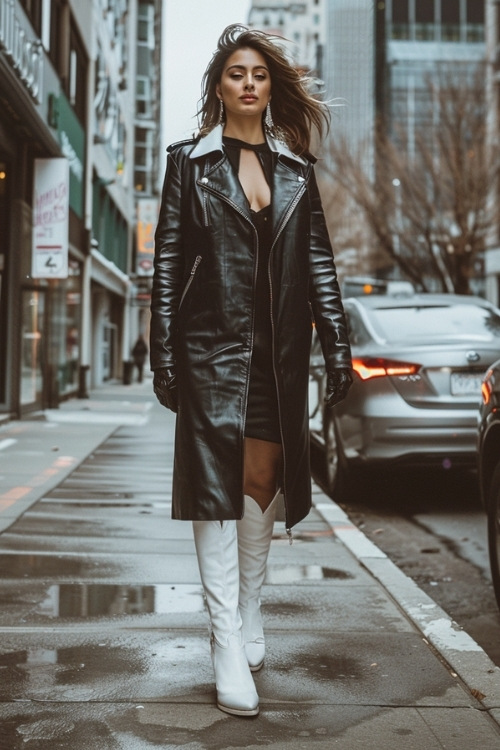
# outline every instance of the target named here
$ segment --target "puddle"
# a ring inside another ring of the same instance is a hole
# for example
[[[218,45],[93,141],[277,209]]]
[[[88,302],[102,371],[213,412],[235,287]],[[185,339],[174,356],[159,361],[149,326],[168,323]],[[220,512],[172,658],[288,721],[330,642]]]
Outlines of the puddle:
[[[92,567],[92,563],[85,561],[80,558],[70,558],[61,556],[28,554],[13,555],[0,554],[0,578],[22,578],[52,576],[59,575],[72,576],[83,575]]]
[[[44,600],[39,603],[36,609],[37,614],[52,618],[77,618],[124,615],[190,613],[204,611],[204,603],[201,586],[189,584],[135,585],[79,584],[60,584],[48,587]]]
[[[343,570],[325,567],[318,565],[288,565],[284,567],[271,566],[267,569],[265,582],[268,584],[285,584],[299,581],[332,579],[343,580],[352,579],[354,576],[350,573]]]
[[[96,491],[78,488],[70,489],[67,480],[64,484],[53,489],[50,493],[45,496],[44,500],[50,501],[55,499],[60,500],[80,500],[83,504],[87,498],[91,502],[96,502],[100,500],[107,501],[129,499],[134,499],[137,493],[129,492],[121,492],[111,491],[107,492],[102,490]]]
[[[144,672],[144,654],[138,653],[135,649],[104,643],[64,647],[53,645],[33,645],[26,649],[0,654],[0,668],[4,674],[4,679],[0,687],[0,696],[5,700],[2,691],[8,690],[14,695],[13,683],[29,680],[32,689],[39,677],[45,681],[44,690],[48,690],[51,681],[47,680],[48,674],[53,674],[53,684],[68,685],[92,681],[96,677],[103,682],[107,674],[103,672],[103,666],[116,675]],[[23,699],[27,691],[26,687],[23,692]],[[48,667],[43,672],[40,667]],[[35,673],[29,673],[35,667]],[[8,699],[13,700],[11,694]],[[48,669],[52,666],[53,670]]]
[[[172,507],[170,502],[125,502],[120,500],[114,501],[104,501],[90,500],[85,502],[73,500],[66,500],[63,505],[75,508],[127,508],[140,509],[144,508],[151,509],[161,509],[168,510]],[[54,505],[62,506],[62,502],[59,498],[56,502],[53,498],[47,497],[41,502]],[[150,510],[146,511],[139,510],[139,512],[150,512]]]

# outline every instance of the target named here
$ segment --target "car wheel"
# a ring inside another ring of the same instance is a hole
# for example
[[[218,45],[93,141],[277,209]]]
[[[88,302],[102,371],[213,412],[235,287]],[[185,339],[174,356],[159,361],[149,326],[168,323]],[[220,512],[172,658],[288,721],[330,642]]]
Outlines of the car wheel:
[[[494,589],[497,602],[500,609],[500,462],[494,472],[490,488],[488,506],[488,540],[490,563]]]
[[[323,426],[324,430],[325,450],[325,470],[326,488],[330,496],[336,500],[345,500],[349,494],[350,484],[348,471],[338,438],[338,434],[333,416],[330,410],[326,410],[324,416],[324,421]]]

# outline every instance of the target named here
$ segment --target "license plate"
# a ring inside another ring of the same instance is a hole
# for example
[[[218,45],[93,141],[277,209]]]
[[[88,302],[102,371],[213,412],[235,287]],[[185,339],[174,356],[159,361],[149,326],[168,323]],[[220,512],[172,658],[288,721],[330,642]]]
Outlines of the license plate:
[[[481,374],[467,373],[451,373],[451,394],[455,396],[468,396],[468,395],[480,397],[481,391],[481,386],[483,377]]]

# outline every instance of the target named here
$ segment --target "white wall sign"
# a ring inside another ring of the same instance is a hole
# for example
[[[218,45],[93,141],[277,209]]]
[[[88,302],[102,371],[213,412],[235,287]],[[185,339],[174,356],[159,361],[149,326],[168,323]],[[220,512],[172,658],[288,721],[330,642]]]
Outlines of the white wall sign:
[[[33,199],[32,278],[67,278],[68,274],[69,195],[69,161],[65,158],[35,159]]]

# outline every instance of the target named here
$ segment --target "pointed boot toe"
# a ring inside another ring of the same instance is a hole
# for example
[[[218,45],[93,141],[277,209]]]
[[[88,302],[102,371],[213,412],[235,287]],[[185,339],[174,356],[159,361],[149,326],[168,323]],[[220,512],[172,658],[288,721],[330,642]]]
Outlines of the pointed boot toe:
[[[212,658],[215,676],[217,695],[217,707],[224,712],[238,716],[256,716],[259,712],[259,700],[247,660],[245,650],[241,638],[234,634],[229,637],[226,645],[222,645],[212,636]]]

